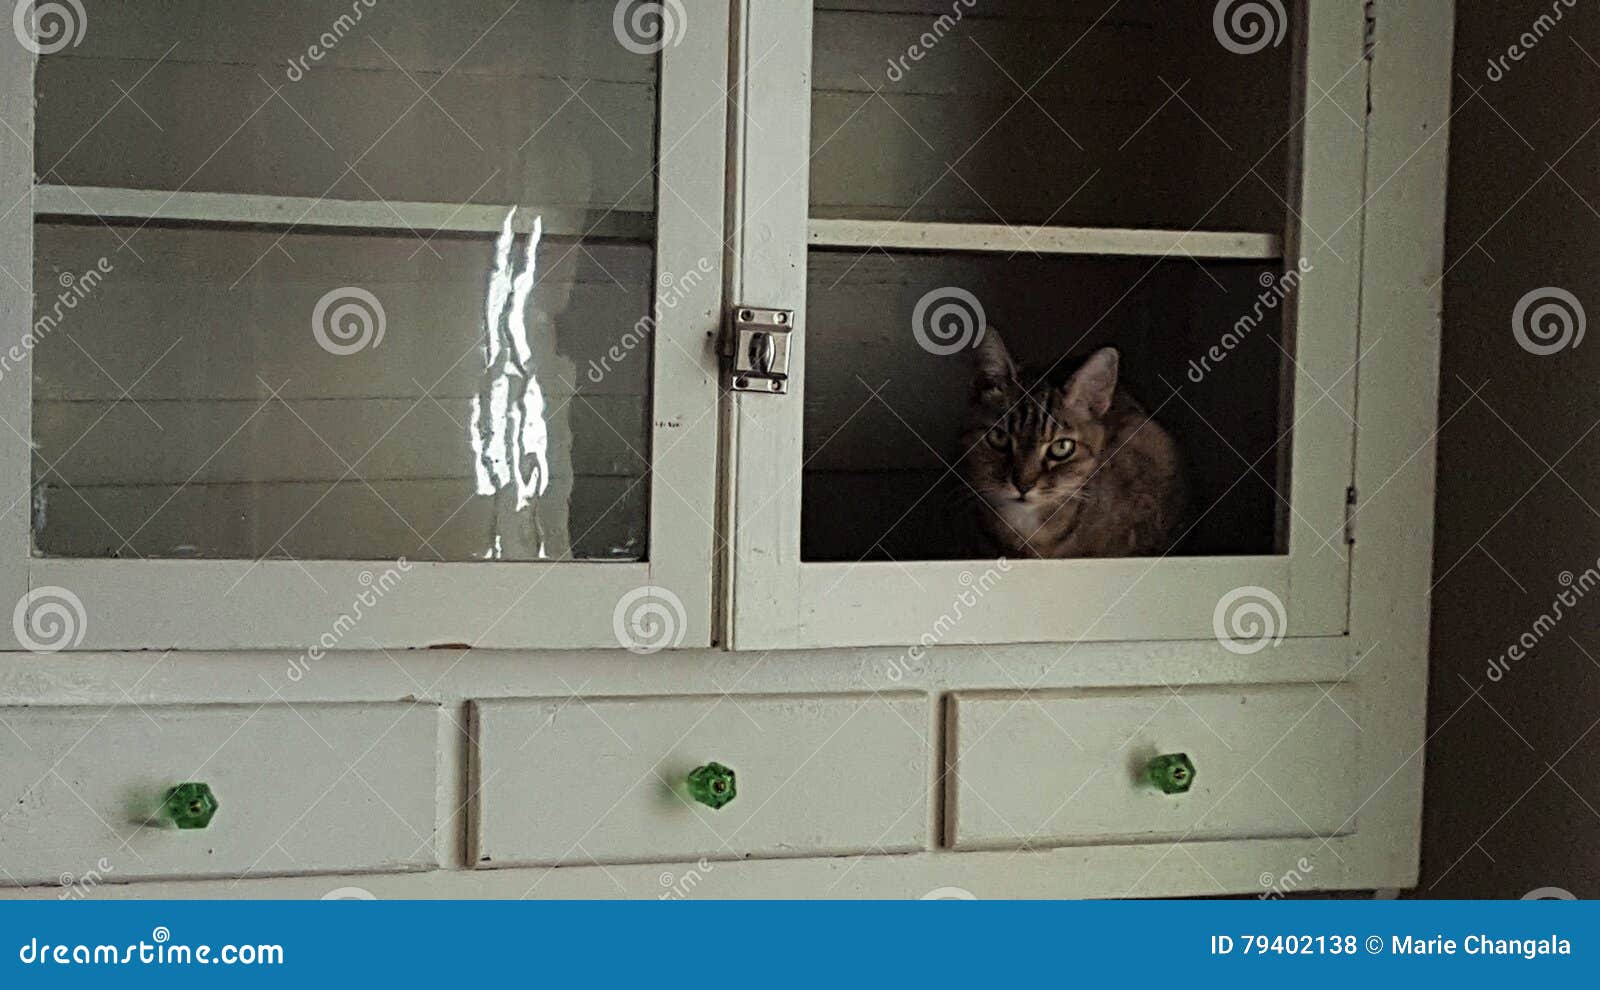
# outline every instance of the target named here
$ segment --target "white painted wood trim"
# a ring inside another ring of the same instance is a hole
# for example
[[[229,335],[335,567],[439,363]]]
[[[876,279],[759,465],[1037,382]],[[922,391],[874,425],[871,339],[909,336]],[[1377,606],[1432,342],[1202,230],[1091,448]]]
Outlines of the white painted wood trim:
[[[1366,60],[1364,7],[1341,0],[1308,0],[1298,29],[1306,60],[1296,76],[1294,113],[1303,128],[1292,150],[1288,202],[1296,204],[1285,240],[1285,269],[1304,271],[1285,314],[1283,380],[1293,385],[1285,432],[1292,429],[1286,527],[1294,604],[1288,611],[1289,635],[1332,635],[1347,629],[1349,590],[1349,549],[1343,539],[1346,492],[1351,485],[1361,320],[1360,289],[1363,250],[1368,72]]]
[[[558,207],[339,200],[321,198],[53,185],[39,185],[34,192],[34,215],[39,218],[84,217],[103,220],[170,221],[293,228],[498,234],[508,214],[517,209],[512,228],[521,235],[531,231],[536,218],[541,219],[545,236],[621,239],[643,241],[652,240],[657,226],[653,215],[636,211],[596,210],[567,206]]]
[[[1363,496],[1356,515],[1357,542],[1352,554],[1351,635],[1360,664],[1355,668],[1369,712],[1363,743],[1363,787],[1368,798],[1351,854],[1378,887],[1413,888],[1419,872],[1424,758],[1428,729],[1429,634],[1444,270],[1444,244],[1455,3],[1451,0],[1425,4],[1378,0],[1372,79],[1369,173],[1365,181],[1365,264],[1362,281],[1363,333],[1382,336],[1359,371],[1360,431],[1355,460],[1356,483]]]
[[[1029,227],[984,224],[878,221],[838,219],[813,219],[809,221],[809,242],[813,247],[893,250],[1148,257],[1154,258],[1181,257],[1209,260],[1276,260],[1282,256],[1282,239],[1275,234],[1225,231],[1190,231],[1076,227]]]
[[[810,129],[813,7],[811,0],[739,0],[742,27],[736,95],[743,117],[758,124],[744,127],[733,156],[739,180],[732,215],[737,273],[734,304],[789,309],[796,313],[790,356],[792,374],[787,397],[734,394],[730,416],[737,442],[730,461],[733,528],[729,536],[731,645],[737,650],[806,644],[795,632],[800,610],[799,564],[805,382],[809,186],[812,150]]]
[[[1281,646],[1250,656],[1230,652],[1214,640],[1073,643],[1065,662],[1066,644],[994,645],[981,650],[955,645],[926,648],[846,648],[789,654],[739,666],[737,686],[729,675],[729,655],[719,650],[678,650],[637,658],[621,651],[537,651],[436,649],[380,652],[368,647],[331,653],[296,678],[289,674],[301,656],[300,648],[257,652],[197,651],[180,655],[79,652],[69,664],[17,653],[0,653],[0,706],[95,705],[247,704],[377,700],[413,696],[424,702],[453,706],[493,698],[565,697],[580,689],[592,696],[754,695],[919,691],[932,695],[958,690],[1015,690],[1019,684],[1045,690],[1132,688],[1154,684],[1333,683],[1344,679],[1358,658],[1349,637],[1286,639]]]
[[[965,852],[931,851],[907,855],[877,855],[699,864],[695,862],[471,871],[445,870],[417,874],[320,876],[207,882],[103,883],[87,895],[99,899],[319,899],[336,890],[356,888],[381,899],[660,899],[669,894],[660,881],[664,873],[679,878],[695,874],[692,899],[967,899],[1109,899],[1263,894],[1262,873],[1282,875],[1304,861],[1314,865],[1295,890],[1371,889],[1386,881],[1356,854],[1355,837],[1198,842],[1175,844],[1078,847],[1029,851]],[[59,899],[60,887],[0,888],[0,899]]]
[[[1191,639],[1213,633],[1219,602],[1237,588],[1254,588],[1250,600],[1261,601],[1265,592],[1294,608],[1287,557],[1175,557],[1078,560],[809,563],[800,565],[800,614],[797,627],[786,632],[809,643],[837,646],[1027,643],[1059,643],[1055,662],[1067,662],[1077,643],[1125,640]],[[1255,652],[1256,642],[1241,638],[1239,649]]]
[[[714,506],[719,492],[717,465],[720,389],[717,345],[725,304],[725,244],[730,0],[690,0],[685,4],[686,30],[681,41],[662,50],[657,180],[656,328],[652,336],[653,374],[650,473],[649,581],[682,603],[686,624],[674,647],[705,647],[712,642],[713,562],[718,536]],[[616,599],[579,600],[583,612],[619,604]],[[616,642],[615,632],[604,645]]]
[[[7,615],[27,592],[32,507],[31,502],[31,355],[33,344],[33,218],[29,205],[33,180],[33,86],[36,58],[10,37],[4,39],[5,57],[0,59],[0,116],[10,133],[0,133],[0,271],[0,382],[0,441],[0,607]],[[0,622],[0,649],[17,649],[18,643],[12,624]]]
[[[359,561],[296,561],[94,560],[38,558],[31,565],[32,586],[68,588],[82,603],[82,650],[157,649],[203,650],[296,649],[315,667],[323,654],[336,651],[443,647],[510,648],[533,644],[573,647],[618,647],[613,608],[631,591],[658,581],[649,564]],[[689,600],[683,600],[682,645],[695,645],[688,637],[706,629],[704,617],[688,615]]]

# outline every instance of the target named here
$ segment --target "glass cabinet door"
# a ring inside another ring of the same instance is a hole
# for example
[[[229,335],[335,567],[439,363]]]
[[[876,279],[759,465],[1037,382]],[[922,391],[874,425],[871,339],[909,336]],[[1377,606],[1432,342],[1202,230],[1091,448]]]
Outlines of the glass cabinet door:
[[[745,143],[741,226],[777,235],[745,242],[741,302],[796,310],[788,396],[739,396],[734,642],[741,647],[1221,638],[1253,650],[1255,626],[1276,637],[1339,635],[1344,629],[1349,576],[1344,520],[1352,467],[1367,80],[1363,10],[1342,2],[1078,5],[953,0],[795,0],[751,11],[746,60],[760,59],[745,94],[764,137]]]
[[[28,604],[18,612],[23,646],[50,596],[83,619],[67,646],[300,646],[332,628],[336,646],[633,646],[638,609],[670,617],[664,646],[709,643],[715,405],[713,334],[720,313],[727,0],[650,3],[317,0],[85,2],[37,10],[28,44],[38,59],[7,60],[6,88],[33,96],[32,319],[7,331],[28,342],[6,385],[24,387],[32,451],[13,460],[14,514],[28,517]]]

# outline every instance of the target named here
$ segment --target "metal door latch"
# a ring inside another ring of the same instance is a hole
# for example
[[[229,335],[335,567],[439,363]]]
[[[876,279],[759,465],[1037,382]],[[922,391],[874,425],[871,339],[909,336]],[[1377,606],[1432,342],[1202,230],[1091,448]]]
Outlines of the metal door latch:
[[[731,322],[725,345],[725,355],[730,358],[729,387],[734,391],[785,395],[788,389],[790,346],[794,325],[794,311],[751,307],[738,307],[731,313]]]

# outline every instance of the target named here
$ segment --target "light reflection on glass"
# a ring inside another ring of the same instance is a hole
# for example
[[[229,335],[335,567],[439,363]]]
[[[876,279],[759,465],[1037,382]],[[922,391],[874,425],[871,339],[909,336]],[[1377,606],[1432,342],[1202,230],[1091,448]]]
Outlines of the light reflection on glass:
[[[526,324],[528,305],[536,282],[538,250],[543,232],[542,218],[535,218],[517,266],[514,207],[507,215],[498,239],[487,291],[483,356],[485,367],[478,393],[472,397],[469,439],[473,448],[477,493],[495,500],[487,559],[544,559],[566,555],[564,512],[541,518],[539,501],[550,488],[549,431],[546,422],[546,400],[535,373],[533,353]]]

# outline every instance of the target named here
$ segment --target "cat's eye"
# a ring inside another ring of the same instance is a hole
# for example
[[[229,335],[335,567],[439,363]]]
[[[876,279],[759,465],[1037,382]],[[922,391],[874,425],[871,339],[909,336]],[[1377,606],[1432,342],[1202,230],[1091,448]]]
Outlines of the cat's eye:
[[[990,430],[987,435],[987,441],[994,449],[1002,451],[1008,449],[1010,442],[1009,436],[1004,430],[997,427]]]
[[[1049,458],[1056,460],[1065,460],[1070,459],[1077,449],[1077,441],[1066,438],[1059,438],[1051,443],[1048,450]]]

